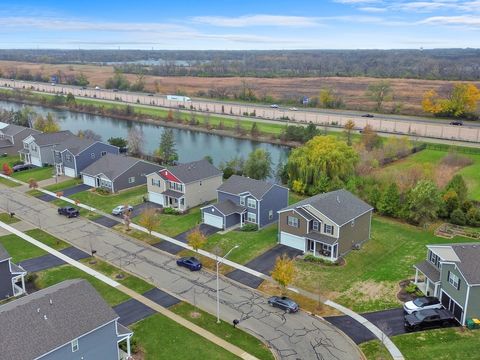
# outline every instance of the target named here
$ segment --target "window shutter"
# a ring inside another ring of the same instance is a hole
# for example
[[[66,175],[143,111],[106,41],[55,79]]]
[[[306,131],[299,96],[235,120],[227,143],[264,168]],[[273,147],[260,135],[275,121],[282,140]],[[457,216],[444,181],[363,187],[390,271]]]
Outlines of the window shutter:
[[[457,290],[461,289],[460,288],[460,284],[461,282],[460,276],[458,279]]]

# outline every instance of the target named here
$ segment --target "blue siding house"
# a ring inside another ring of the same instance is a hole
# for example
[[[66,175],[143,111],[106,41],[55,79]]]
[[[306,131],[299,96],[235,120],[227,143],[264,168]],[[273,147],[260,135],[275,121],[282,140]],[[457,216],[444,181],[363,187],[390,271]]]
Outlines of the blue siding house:
[[[2,245],[0,243],[0,301],[7,298],[14,296],[20,296],[26,292],[25,287],[25,282],[24,278],[26,275],[26,271],[21,267],[15,264],[11,261],[11,257]]]
[[[217,228],[225,229],[237,226],[241,227],[246,223],[256,224],[260,228],[270,224],[278,220],[278,211],[288,205],[288,188],[268,182],[235,175],[233,175],[220,186],[217,190],[217,203],[206,206],[201,209],[202,215],[202,222]]]

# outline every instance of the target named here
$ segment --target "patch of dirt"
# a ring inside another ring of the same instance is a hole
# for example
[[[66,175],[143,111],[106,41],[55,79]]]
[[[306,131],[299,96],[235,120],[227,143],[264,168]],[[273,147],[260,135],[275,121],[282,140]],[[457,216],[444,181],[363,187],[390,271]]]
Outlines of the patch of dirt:
[[[189,315],[192,319],[196,319],[201,317],[201,313],[194,311],[193,311],[189,313]]]
[[[457,174],[459,170],[460,170],[465,166],[454,166],[446,164],[441,164],[437,166],[435,170],[435,174],[434,178],[435,182],[439,188],[444,188],[452,178],[455,174]]]
[[[144,360],[146,358],[145,353],[142,348],[136,352],[136,353],[132,355],[133,359],[134,360]]]
[[[391,298],[396,291],[397,284],[386,282],[376,282],[369,280],[370,281],[365,281],[353,283],[350,288],[347,292],[342,294],[345,297],[349,297],[353,298],[357,302],[365,302],[379,300],[383,300]]]
[[[397,299],[401,301],[401,302],[405,302],[413,300],[419,297],[414,294],[408,293],[405,289],[405,287],[409,285],[413,280],[414,279],[407,279],[399,282],[400,291],[397,294]]]

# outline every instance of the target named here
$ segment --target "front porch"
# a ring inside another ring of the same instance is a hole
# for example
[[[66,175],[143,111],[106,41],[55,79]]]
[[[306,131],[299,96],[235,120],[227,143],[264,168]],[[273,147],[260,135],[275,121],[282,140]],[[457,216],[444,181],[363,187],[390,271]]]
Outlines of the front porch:
[[[13,263],[11,263],[12,274],[13,276],[11,280],[12,282],[13,295],[16,297],[22,295],[26,293],[25,280],[26,272],[24,269],[17,265]]]
[[[440,291],[440,273],[438,269],[432,264],[426,260],[424,262],[414,265],[415,271],[416,269],[414,283],[418,288],[421,292],[427,296],[432,296],[439,297]]]
[[[308,233],[306,241],[306,254],[310,254],[316,257],[321,258],[328,261],[334,262],[338,260],[338,244],[335,238],[332,238],[332,242],[328,238],[329,242],[310,238]]]
[[[30,154],[29,150],[25,149],[20,149],[22,150],[19,150],[20,159],[26,164],[32,164],[31,158],[31,154]]]
[[[118,359],[121,360],[130,360],[132,359],[131,352],[131,347],[130,340],[133,335],[133,332],[126,327],[117,322],[117,342],[119,346],[118,351]],[[126,350],[124,350],[120,347],[121,343],[123,343],[127,345],[122,347]]]
[[[171,190],[167,190],[162,193],[164,197],[163,206],[166,208],[171,208],[176,209],[182,212],[186,210],[185,198],[183,193],[178,192]]]

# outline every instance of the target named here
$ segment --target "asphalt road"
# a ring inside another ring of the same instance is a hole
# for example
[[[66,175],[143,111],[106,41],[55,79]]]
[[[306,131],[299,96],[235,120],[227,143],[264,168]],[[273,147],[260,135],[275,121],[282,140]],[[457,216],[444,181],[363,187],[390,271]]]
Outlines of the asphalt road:
[[[90,222],[83,218],[70,219],[56,214],[56,209],[49,204],[22,193],[22,188],[8,189],[0,185],[0,208],[15,212],[18,217],[27,221],[87,252],[93,249],[97,251],[97,256],[129,271],[134,274],[147,280],[160,289],[164,289],[178,297],[192,303],[213,314],[216,312],[216,286],[215,275],[206,271],[192,273],[186,269],[177,267],[174,258],[137,240],[126,237],[109,229]],[[274,348],[281,358],[290,360],[305,359],[319,359],[358,360],[362,355],[352,341],[328,322],[301,312],[294,314],[287,314],[283,311],[269,307],[265,298],[259,293],[222,277],[220,281],[221,297],[220,315],[227,323],[239,318],[240,327],[256,335]]]

